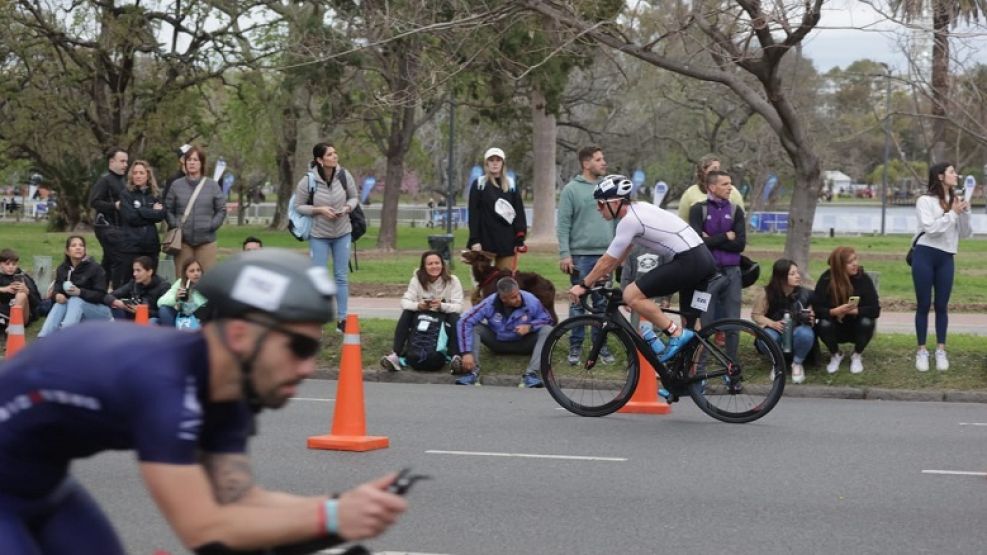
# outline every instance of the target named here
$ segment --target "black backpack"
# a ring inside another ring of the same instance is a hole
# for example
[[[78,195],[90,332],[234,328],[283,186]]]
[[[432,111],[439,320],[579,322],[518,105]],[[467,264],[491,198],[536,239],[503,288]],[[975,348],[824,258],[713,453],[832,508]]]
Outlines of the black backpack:
[[[419,312],[413,320],[412,328],[404,358],[408,366],[420,371],[433,371],[440,370],[446,363],[448,359],[446,355],[449,334],[445,329],[447,324],[441,313],[425,312]]]
[[[360,204],[358,203],[355,209],[349,214],[351,226],[351,241],[356,241],[366,234],[367,228],[367,220]],[[346,172],[342,171],[337,174],[345,192],[347,185]]]

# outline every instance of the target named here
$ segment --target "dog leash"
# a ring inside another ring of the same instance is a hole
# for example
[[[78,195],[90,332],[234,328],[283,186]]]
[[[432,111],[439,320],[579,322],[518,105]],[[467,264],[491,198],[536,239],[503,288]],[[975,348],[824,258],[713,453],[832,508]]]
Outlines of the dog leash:
[[[515,247],[514,252],[515,255],[512,264],[512,271],[511,273],[512,277],[516,278],[519,264],[520,255],[527,252],[527,248],[526,244],[518,247]]]

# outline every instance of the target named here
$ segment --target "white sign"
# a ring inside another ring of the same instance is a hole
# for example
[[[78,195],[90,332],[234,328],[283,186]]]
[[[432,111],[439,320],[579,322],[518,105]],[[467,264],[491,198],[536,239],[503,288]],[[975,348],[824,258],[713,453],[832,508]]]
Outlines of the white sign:
[[[964,201],[968,204],[971,200],[973,195],[976,188],[976,182],[975,178],[971,175],[966,177],[964,181]]]
[[[668,185],[663,181],[659,181],[654,185],[653,198],[653,204],[656,206],[660,206],[662,202],[668,191]]]

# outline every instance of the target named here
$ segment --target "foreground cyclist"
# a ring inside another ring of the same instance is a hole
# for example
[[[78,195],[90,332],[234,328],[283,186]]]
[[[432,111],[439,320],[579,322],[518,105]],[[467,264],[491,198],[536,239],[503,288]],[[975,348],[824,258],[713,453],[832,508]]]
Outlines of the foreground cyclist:
[[[695,289],[716,274],[715,260],[700,237],[690,225],[676,215],[651,204],[630,201],[633,184],[627,177],[619,175],[607,175],[597,185],[593,194],[602,216],[608,221],[619,219],[613,241],[587,276],[568,291],[574,302],[587,293],[588,287],[605,277],[621,264],[635,244],[672,260],[639,277],[623,290],[623,299],[626,305],[668,335],[668,345],[664,346],[655,338],[648,338],[662,362],[667,362],[693,338],[694,332],[690,329],[681,327],[665,314],[651,298],[679,293],[680,308],[689,326],[694,324],[697,312],[692,308]]]
[[[253,483],[246,446],[253,424],[253,413],[263,408],[281,408],[294,393],[299,382],[313,373],[323,325],[333,319],[331,300],[334,289],[325,270],[312,268],[306,257],[278,248],[247,252],[213,268],[200,282],[200,290],[208,299],[212,318],[196,333],[124,324],[100,323],[72,327],[39,341],[0,367],[0,553],[47,554],[77,553],[122,554],[124,550],[105,516],[87,493],[68,473],[70,461],[107,450],[135,450],[144,482],[165,518],[186,546],[206,554],[298,544],[322,546],[375,536],[386,530],[406,508],[405,499],[385,491],[396,475],[385,476],[331,498],[327,496],[305,497],[264,490]]]

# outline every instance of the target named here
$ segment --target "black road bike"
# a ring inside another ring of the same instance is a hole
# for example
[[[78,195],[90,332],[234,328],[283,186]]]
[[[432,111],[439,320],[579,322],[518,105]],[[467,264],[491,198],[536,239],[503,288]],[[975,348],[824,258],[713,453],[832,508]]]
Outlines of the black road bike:
[[[552,396],[562,407],[580,416],[605,416],[618,410],[628,402],[638,384],[642,359],[654,368],[671,404],[686,395],[690,396],[700,409],[714,418],[728,423],[744,423],[754,421],[770,412],[780,399],[784,389],[786,364],[781,348],[760,327],[745,319],[720,319],[696,333],[696,337],[664,364],[618,308],[623,305],[621,290],[597,286],[579,300],[588,314],[567,319],[553,328],[542,350],[541,371],[544,384]],[[601,295],[606,302],[602,310],[593,309],[587,302],[592,294]],[[608,364],[601,362],[600,354],[605,346],[614,360]],[[666,313],[680,314],[676,310],[665,309]]]

